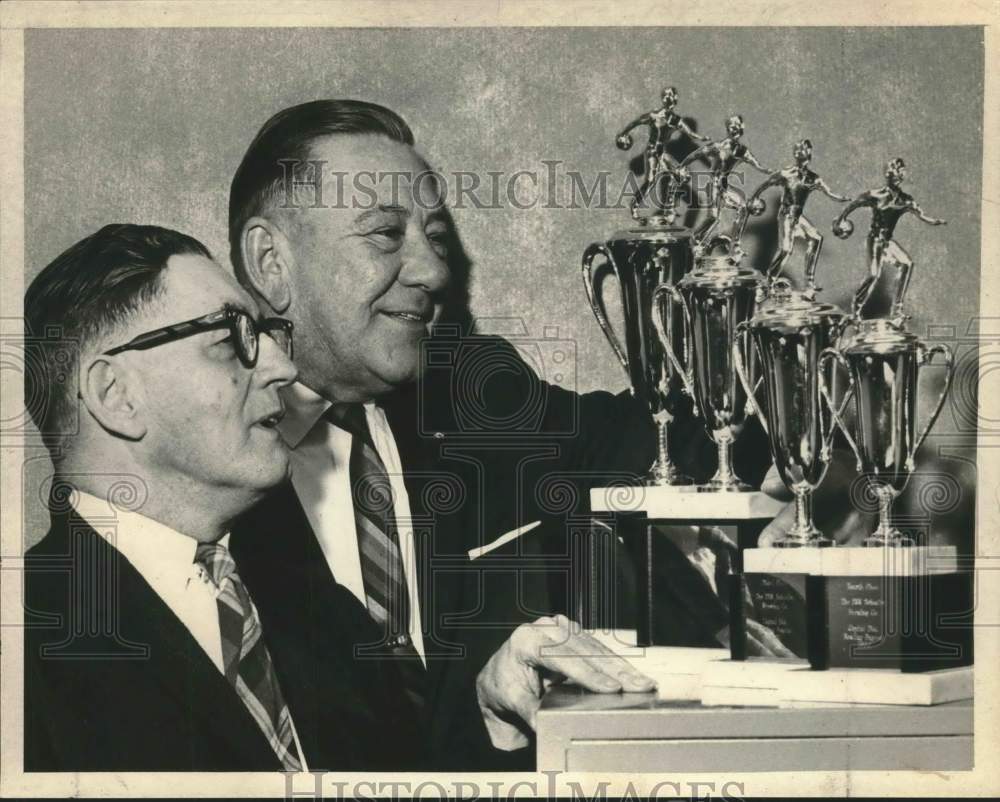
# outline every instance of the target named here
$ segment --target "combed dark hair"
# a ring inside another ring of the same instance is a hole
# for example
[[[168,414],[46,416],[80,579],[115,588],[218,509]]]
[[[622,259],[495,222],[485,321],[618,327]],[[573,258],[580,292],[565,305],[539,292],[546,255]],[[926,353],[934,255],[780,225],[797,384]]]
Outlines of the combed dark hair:
[[[162,289],[162,271],[172,255],[195,254],[211,258],[208,249],[192,237],[162,227],[130,224],[111,224],[69,247],[41,271],[27,289],[24,302],[26,355],[25,384],[25,403],[30,415],[43,436],[54,436],[55,442],[74,431],[80,352],[90,343],[128,320],[158,296]]]
[[[237,279],[245,286],[246,280],[240,245],[242,229],[248,219],[263,212],[282,191],[285,169],[281,162],[304,162],[309,159],[312,142],[324,136],[342,134],[377,134],[410,146],[415,143],[412,131],[404,120],[394,112],[382,106],[364,101],[345,99],[320,99],[281,110],[265,123],[252,141],[235,174],[231,184],[229,200],[229,231],[230,257]]]

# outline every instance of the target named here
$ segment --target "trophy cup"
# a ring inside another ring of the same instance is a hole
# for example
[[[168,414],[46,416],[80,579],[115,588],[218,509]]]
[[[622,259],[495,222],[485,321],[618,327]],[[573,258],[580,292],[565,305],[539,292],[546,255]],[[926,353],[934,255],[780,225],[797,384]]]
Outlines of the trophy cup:
[[[863,541],[865,546],[906,546],[914,543],[891,524],[890,515],[892,503],[905,487],[915,464],[915,454],[933,426],[944,404],[954,371],[954,360],[950,349],[942,344],[927,347],[917,336],[884,319],[861,320],[854,335],[837,347],[827,348],[820,357],[821,368],[826,361],[835,360],[847,370],[850,383],[848,395],[855,397],[856,437],[852,436],[839,411],[835,408],[822,376],[821,389],[826,404],[857,457],[857,470],[865,475],[879,503],[879,523],[877,529]],[[931,362],[937,353],[942,354],[947,372],[943,388],[921,433],[915,436],[917,413],[917,395],[920,369]]]
[[[673,206],[680,177],[664,148],[667,139],[676,130],[698,138],[673,111],[677,96],[676,89],[668,88],[663,92],[663,107],[640,116],[617,136],[615,145],[626,151],[632,144],[631,130],[640,125],[648,126],[649,140],[645,154],[645,177],[632,202],[631,213],[636,223],[634,227],[615,233],[607,242],[590,244],[583,255],[582,270],[586,294],[596,320],[629,378],[632,393],[646,404],[656,422],[658,433],[657,457],[646,478],[648,485],[684,487],[691,484],[691,479],[681,474],[669,458],[667,446],[668,423],[673,419],[673,403],[677,397],[672,367],[679,363],[675,355],[666,355],[654,328],[663,319],[669,329],[679,332],[682,323],[670,298],[654,299],[654,290],[662,284],[673,285],[690,271],[693,259],[690,230],[672,225],[676,217]],[[595,261],[600,256],[616,277],[620,287],[624,324],[624,347],[610,325],[596,279]],[[653,213],[647,217],[640,216],[639,210],[648,195]]]
[[[832,413],[820,402],[820,356],[838,340],[846,327],[847,316],[835,305],[816,302],[792,290],[784,278],[773,284],[766,306],[759,306],[753,318],[739,325],[733,347],[733,359],[749,400],[767,432],[774,464],[784,484],[794,495],[796,506],[796,522],[783,538],[772,544],[781,547],[833,545],[833,541],[823,536],[812,521],[812,493],[826,475],[834,429]],[[748,351],[744,341],[751,337],[765,391],[766,416],[759,406],[741,357]],[[850,398],[846,395],[839,411],[843,410]]]
[[[927,346],[904,328],[903,300],[909,281],[910,258],[891,240],[893,225],[904,212],[912,212],[934,225],[898,187],[903,175],[900,159],[887,166],[887,187],[859,195],[834,220],[833,232],[845,240],[854,228],[846,218],[863,205],[874,210],[868,245],[869,276],[854,297],[852,315],[816,300],[816,264],[822,237],[800,216],[793,226],[787,217],[797,210],[778,212],[783,231],[805,237],[807,261],[802,291],[793,291],[781,274],[795,236],[783,241],[769,271],[768,297],[757,304],[753,318],[739,328],[733,356],[754,411],[761,416],[744,367],[746,339],[752,341],[765,391],[767,431],[775,467],[796,500],[796,523],[777,546],[832,546],[811,521],[811,496],[827,471],[834,429],[841,428],[880,507],[879,527],[864,540],[864,546],[914,546],[910,548],[753,548],[743,551],[742,582],[749,592],[744,603],[731,605],[731,631],[747,625],[751,618],[771,630],[798,659],[806,659],[812,669],[894,669],[909,673],[965,666],[972,663],[971,631],[955,632],[945,621],[971,608],[972,574],[959,570],[955,546],[916,545],[890,524],[891,506],[913,471],[915,454],[940,413],[952,379],[953,357],[945,345]],[[944,386],[923,429],[917,435],[917,399],[921,367],[932,363],[940,353],[947,369]],[[861,319],[872,289],[887,264],[897,269],[890,319]],[[784,171],[785,189],[803,192],[818,188],[838,201],[805,166],[810,150],[796,146],[800,172]],[[830,390],[839,365],[847,374],[847,387],[838,405]],[[784,688],[789,699],[813,701],[812,691]],[[773,175],[755,192],[748,206],[753,214],[762,189],[781,182]],[[846,701],[869,701],[859,685],[847,693]],[[843,416],[853,403],[855,415],[853,436]],[[895,700],[891,688],[878,701]]]
[[[834,234],[846,240],[854,229],[848,218],[855,209],[867,207],[872,209],[871,227],[865,249],[870,273],[855,293],[852,312],[856,330],[849,340],[825,351],[820,361],[835,360],[847,370],[856,410],[856,437],[852,437],[838,410],[832,412],[856,456],[858,472],[864,472],[879,503],[879,527],[864,541],[867,546],[914,545],[890,521],[891,504],[904,489],[915,464],[915,454],[935,422],[943,406],[953,376],[955,359],[946,345],[927,346],[905,328],[904,300],[911,279],[912,260],[893,238],[897,221],[909,212],[930,225],[945,225],[945,221],[928,216],[900,186],[906,175],[905,163],[898,157],[885,164],[886,186],[863,193],[849,203],[833,223]],[[917,396],[920,369],[931,362],[936,353],[942,354],[947,372],[943,389],[922,432],[915,437]],[[897,268],[889,319],[864,319],[864,308],[885,268]],[[823,397],[832,410],[832,402],[824,386]]]
[[[683,365],[675,356],[674,333],[664,320],[657,323],[657,332],[663,343],[663,349],[681,377],[687,392],[695,399],[697,411],[704,419],[708,433],[718,448],[718,470],[706,485],[699,486],[697,490],[725,492],[753,490],[735,475],[732,468],[732,445],[742,430],[748,410],[747,395],[736,373],[733,355],[738,326],[751,316],[764,278],[757,270],[739,267],[740,252],[726,236],[715,237],[698,260],[694,271],[675,284],[662,284],[654,294],[654,305],[662,309],[668,297],[674,299],[683,311]],[[727,252],[713,254],[714,244],[728,243]]]

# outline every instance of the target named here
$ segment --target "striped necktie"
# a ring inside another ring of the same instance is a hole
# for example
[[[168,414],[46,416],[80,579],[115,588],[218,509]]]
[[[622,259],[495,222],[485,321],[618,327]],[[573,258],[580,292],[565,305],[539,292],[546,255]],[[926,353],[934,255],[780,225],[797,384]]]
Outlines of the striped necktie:
[[[385,466],[375,448],[362,404],[333,404],[326,414],[327,421],[352,434],[349,468],[357,536],[367,608],[372,618],[382,627],[389,648],[410,647],[410,608],[407,582],[404,570],[394,506],[393,493]]]
[[[225,677],[229,681],[271,745],[286,771],[301,771],[301,763],[295,743],[289,711],[283,699],[274,668],[262,638],[259,618],[227,548],[219,543],[200,543],[196,549],[195,562],[203,566],[217,588],[217,600]]]

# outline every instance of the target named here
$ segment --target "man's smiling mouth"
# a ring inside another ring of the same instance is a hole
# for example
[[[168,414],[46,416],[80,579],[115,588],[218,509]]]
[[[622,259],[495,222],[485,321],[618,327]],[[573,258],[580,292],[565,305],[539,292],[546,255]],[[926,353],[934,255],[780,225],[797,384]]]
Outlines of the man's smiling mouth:
[[[394,312],[384,312],[387,316],[410,322],[425,324],[429,322],[432,314],[428,313],[423,314],[414,312],[392,311]]]

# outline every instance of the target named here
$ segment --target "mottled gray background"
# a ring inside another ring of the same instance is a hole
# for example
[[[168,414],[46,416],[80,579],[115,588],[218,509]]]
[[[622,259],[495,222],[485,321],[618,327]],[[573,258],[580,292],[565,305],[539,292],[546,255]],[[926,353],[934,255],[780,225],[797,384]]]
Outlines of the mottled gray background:
[[[792,141],[807,135],[815,145],[814,167],[837,191],[850,195],[881,185],[885,159],[901,155],[911,168],[907,188],[931,215],[945,217],[949,226],[930,228],[909,217],[898,226],[898,239],[917,261],[909,299],[914,332],[946,340],[965,333],[978,310],[982,139],[983,32],[970,28],[523,29],[28,30],[25,55],[26,231],[27,280],[70,244],[110,221],[155,223],[194,234],[225,262],[227,193],[231,175],[258,127],[279,108],[319,97],[358,97],[386,104],[407,118],[428,161],[443,172],[542,170],[542,160],[558,160],[591,178],[598,170],[624,171],[630,158],[613,147],[614,136],[626,121],[657,104],[663,84],[680,88],[679,112],[712,137],[722,137],[724,116],[738,111],[746,117],[748,143],[766,166],[789,164]],[[455,209],[454,217],[473,265],[470,300],[477,318],[514,318],[502,326],[540,336],[548,326],[576,344],[577,370],[561,379],[582,389],[623,389],[627,383],[584,302],[578,263],[585,246],[628,224],[624,210],[516,208],[490,210]],[[868,212],[855,214],[856,234],[847,243],[827,235],[820,267],[824,298],[845,306],[866,271],[863,254]],[[932,438],[971,457],[975,369],[966,371]],[[754,265],[764,266],[773,248],[770,228],[762,224],[747,242]],[[837,205],[817,193],[806,214],[826,233]],[[961,356],[975,346],[952,341]],[[639,130],[633,157],[646,138]]]

